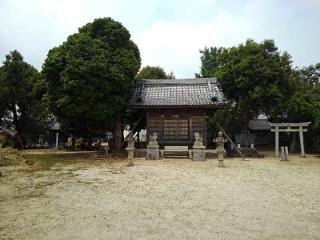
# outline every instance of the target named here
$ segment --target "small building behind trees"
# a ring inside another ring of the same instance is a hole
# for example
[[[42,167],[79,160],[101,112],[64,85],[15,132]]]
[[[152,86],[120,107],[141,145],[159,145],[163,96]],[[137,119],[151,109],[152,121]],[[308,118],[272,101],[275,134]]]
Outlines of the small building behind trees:
[[[254,146],[261,146],[265,147],[270,146],[274,144],[274,137],[272,133],[270,131],[271,128],[267,119],[256,119],[254,120],[250,120],[248,126],[251,134],[254,135],[255,143],[254,141]]]
[[[206,137],[207,133],[206,126],[206,117],[207,111],[218,109],[224,105],[224,98],[215,78],[197,78],[193,79],[152,79],[138,80],[132,101],[134,108],[140,109],[146,118],[147,142],[151,134],[156,133],[158,138],[158,142],[160,146],[171,145],[185,145],[192,146],[194,142],[196,132],[200,133],[206,145]]]

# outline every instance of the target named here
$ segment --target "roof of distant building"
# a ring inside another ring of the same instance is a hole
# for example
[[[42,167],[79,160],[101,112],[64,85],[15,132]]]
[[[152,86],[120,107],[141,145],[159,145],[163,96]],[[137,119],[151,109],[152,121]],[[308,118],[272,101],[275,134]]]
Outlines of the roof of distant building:
[[[253,120],[249,121],[249,128],[252,130],[270,130],[271,128],[267,119],[256,119],[258,120]]]

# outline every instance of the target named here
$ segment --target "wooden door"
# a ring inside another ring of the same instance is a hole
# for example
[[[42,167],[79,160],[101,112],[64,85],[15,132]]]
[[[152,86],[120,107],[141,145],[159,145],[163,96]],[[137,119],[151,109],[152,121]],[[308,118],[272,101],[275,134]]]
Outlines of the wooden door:
[[[176,140],[185,141],[189,139],[188,123],[188,119],[184,119],[179,118],[175,119],[166,119],[164,120],[164,124],[163,139],[166,140]]]
[[[195,133],[199,133],[202,137],[205,142],[206,135],[205,137],[205,121],[203,117],[192,117],[194,118],[190,119],[190,136],[191,140],[194,141],[195,137]]]

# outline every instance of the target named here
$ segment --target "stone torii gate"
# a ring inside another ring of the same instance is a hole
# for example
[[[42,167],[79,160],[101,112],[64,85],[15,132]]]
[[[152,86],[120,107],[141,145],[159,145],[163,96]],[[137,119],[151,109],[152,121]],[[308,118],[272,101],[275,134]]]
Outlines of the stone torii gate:
[[[279,157],[279,132],[299,132],[300,145],[301,151],[301,157],[305,157],[304,143],[303,136],[303,132],[307,132],[307,128],[310,124],[312,122],[306,122],[302,123],[269,123],[269,124],[271,128],[271,132],[275,132],[275,156],[278,157]]]

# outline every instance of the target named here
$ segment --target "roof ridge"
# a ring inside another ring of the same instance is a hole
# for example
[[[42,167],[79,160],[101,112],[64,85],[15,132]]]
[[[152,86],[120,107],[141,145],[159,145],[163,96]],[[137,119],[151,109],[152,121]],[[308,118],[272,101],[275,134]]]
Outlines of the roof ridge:
[[[162,78],[158,79],[140,79],[137,81],[142,80],[149,80],[153,81],[162,80],[170,81],[171,80],[175,81],[188,80],[215,80],[218,78],[214,77],[209,77],[207,78],[184,78],[170,79],[166,79]]]
[[[196,84],[194,85],[203,84],[208,84],[208,82],[215,84],[217,83],[217,79],[215,78],[183,78],[179,79],[145,79],[137,80],[136,84],[142,84],[161,85],[165,84],[169,85],[186,84]]]

